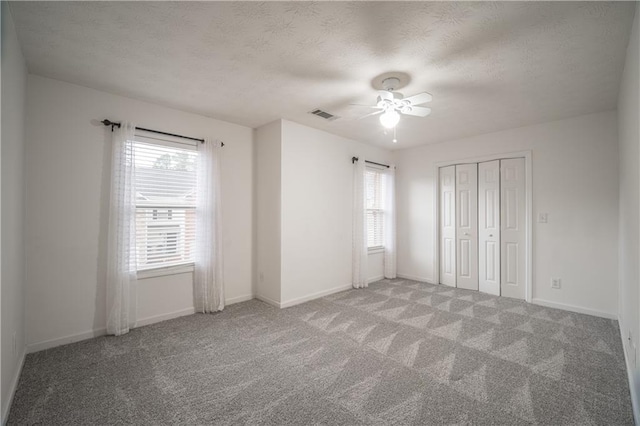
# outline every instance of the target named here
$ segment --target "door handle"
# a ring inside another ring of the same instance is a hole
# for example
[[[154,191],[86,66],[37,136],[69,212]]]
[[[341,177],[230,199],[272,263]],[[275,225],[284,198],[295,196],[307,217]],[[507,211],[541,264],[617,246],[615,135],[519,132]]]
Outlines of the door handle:
[[[464,235],[467,236],[470,234],[467,232],[465,232]]]
[[[493,237],[493,234],[489,234],[489,237]]]

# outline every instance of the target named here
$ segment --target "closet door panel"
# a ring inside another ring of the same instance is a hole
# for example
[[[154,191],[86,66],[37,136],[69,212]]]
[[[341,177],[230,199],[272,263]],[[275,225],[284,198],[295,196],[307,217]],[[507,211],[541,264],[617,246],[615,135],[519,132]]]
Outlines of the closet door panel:
[[[514,298],[525,299],[526,255],[525,241],[526,237],[526,216],[525,209],[526,205],[525,194],[525,162],[523,158],[501,160],[501,249],[501,295]]]
[[[456,175],[456,210],[457,228],[456,232],[457,248],[457,287],[473,290],[478,290],[478,204],[478,164],[473,164],[455,165]]]
[[[478,215],[479,255],[479,291],[495,295],[500,295],[500,160],[478,163]]]
[[[455,166],[444,167],[439,169],[440,197],[440,283],[446,285],[456,287],[456,219]]]

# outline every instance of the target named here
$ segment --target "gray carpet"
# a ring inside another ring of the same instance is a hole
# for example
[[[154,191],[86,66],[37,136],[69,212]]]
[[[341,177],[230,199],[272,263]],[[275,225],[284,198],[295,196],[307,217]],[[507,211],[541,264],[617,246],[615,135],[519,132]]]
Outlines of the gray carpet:
[[[9,417],[9,424],[73,425],[78,424],[133,424],[146,425],[181,424],[272,424],[276,425],[337,424],[460,424],[629,425],[633,423],[629,390],[617,322],[609,320],[556,310],[474,292],[404,280],[374,282],[368,289],[348,291],[280,311],[256,300],[230,306],[222,314],[189,316],[133,330],[127,336],[99,338],[28,355]]]

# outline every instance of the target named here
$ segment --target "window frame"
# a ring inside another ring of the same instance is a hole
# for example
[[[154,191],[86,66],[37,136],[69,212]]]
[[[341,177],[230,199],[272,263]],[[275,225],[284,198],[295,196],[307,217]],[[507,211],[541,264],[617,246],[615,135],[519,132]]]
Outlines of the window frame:
[[[155,133],[151,133],[139,130],[136,130],[134,137],[134,147],[137,142],[168,147],[173,148],[190,150],[197,153],[197,141],[191,141],[180,138],[169,136],[158,137]],[[195,262],[193,261],[170,265],[160,265],[139,270],[138,259],[136,259],[136,275],[138,280],[187,273],[193,273],[195,270]],[[154,205],[145,207],[151,211],[152,219],[154,215],[153,210],[157,212],[155,215],[156,219],[151,221],[158,220],[163,213],[167,214],[167,218],[173,218],[174,210],[184,208],[173,205],[160,206],[162,205]],[[138,208],[146,208],[136,201],[136,216]],[[138,230],[136,223],[136,235]],[[136,256],[139,257],[136,249]],[[194,211],[196,207],[192,207]],[[165,209],[165,212],[160,211]]]
[[[367,230],[369,229],[368,222],[369,211],[375,211],[375,214],[379,215],[382,221],[382,236],[381,234],[382,241],[381,245],[368,246],[369,236],[368,231],[366,236],[367,240],[367,250],[368,254],[383,253],[385,249],[384,240],[384,224],[385,222],[384,195],[384,168],[379,166],[367,164],[365,167],[365,192],[367,189],[367,172],[374,172],[380,176],[379,182],[380,188],[378,189],[379,193],[379,200],[380,206],[377,208],[367,208],[365,205],[365,221],[367,221]]]

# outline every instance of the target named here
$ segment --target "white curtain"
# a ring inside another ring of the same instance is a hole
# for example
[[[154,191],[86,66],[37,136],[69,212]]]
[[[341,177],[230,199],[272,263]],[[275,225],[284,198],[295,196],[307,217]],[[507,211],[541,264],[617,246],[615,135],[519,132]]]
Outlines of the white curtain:
[[[206,139],[204,143],[198,144],[198,154],[196,202],[196,236],[194,285],[195,307],[197,312],[208,313],[219,311],[224,308],[223,255],[223,245],[221,219],[221,208],[220,161],[222,145],[220,141]]]
[[[385,191],[384,198],[384,277],[390,279],[396,278],[396,221],[395,184],[395,165],[391,165],[384,173],[384,177],[385,183],[384,187]]]
[[[118,336],[128,332],[130,325],[129,311],[130,307],[130,289],[136,278],[135,227],[135,203],[136,199],[135,184],[135,159],[133,145],[134,141],[135,125],[127,122],[122,122],[120,127],[113,132],[112,151],[111,183],[108,240],[107,289],[107,333]]]
[[[367,259],[368,255],[367,240],[367,227],[365,214],[366,212],[365,205],[366,201],[365,184],[365,161],[360,157],[359,161],[355,161],[353,165],[353,238],[352,242],[353,246],[352,255],[352,284],[354,288],[364,288],[368,286],[367,279]]]

